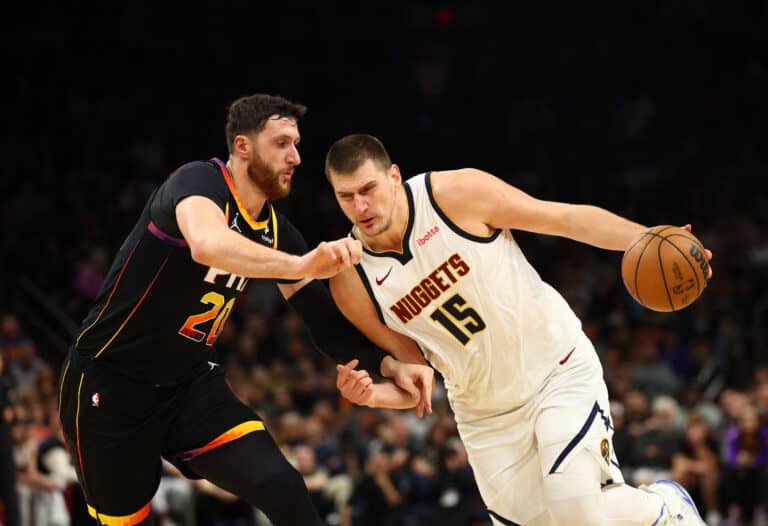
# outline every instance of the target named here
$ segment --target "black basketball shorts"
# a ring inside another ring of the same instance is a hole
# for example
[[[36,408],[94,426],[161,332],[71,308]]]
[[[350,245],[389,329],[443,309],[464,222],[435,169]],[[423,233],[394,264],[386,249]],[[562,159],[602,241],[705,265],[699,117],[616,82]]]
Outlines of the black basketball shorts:
[[[118,524],[128,526],[139,523],[149,515],[151,501],[159,485],[163,457],[172,462],[189,478],[201,478],[185,466],[187,460],[252,432],[265,432],[264,424],[258,415],[238,400],[229,387],[221,367],[215,366],[188,383],[170,387],[156,387],[140,383],[107,370],[90,360],[81,358],[71,351],[61,372],[59,409],[63,432],[78,473],[78,477],[87,501],[89,514],[105,525]]]

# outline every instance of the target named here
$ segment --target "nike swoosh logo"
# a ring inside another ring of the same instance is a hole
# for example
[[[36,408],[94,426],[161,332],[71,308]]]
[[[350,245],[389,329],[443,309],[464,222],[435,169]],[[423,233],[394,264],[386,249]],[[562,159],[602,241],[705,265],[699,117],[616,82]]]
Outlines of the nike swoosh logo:
[[[390,268],[388,271],[381,279],[377,278],[376,277],[376,281],[377,285],[382,285],[382,284],[387,278],[390,274],[392,270],[393,267],[390,267]]]
[[[575,346],[559,363],[560,365],[564,365],[569,359],[575,350]]]

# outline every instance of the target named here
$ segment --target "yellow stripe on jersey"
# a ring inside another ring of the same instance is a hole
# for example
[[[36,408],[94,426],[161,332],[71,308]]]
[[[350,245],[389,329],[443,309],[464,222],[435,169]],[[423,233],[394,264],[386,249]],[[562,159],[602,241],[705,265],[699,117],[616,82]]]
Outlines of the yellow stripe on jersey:
[[[262,221],[257,221],[252,218],[243,204],[238,194],[231,176],[227,168],[221,164],[220,169],[226,183],[234,199],[240,213],[252,230],[260,230],[269,224],[269,218]]]
[[[278,244],[278,236],[277,217],[273,207],[270,202],[270,211],[272,223],[273,235],[273,243],[272,248],[277,250]]]
[[[117,330],[98,352],[94,355],[94,359],[99,357],[114,340],[123,329],[127,323],[131,318],[142,303],[153,286],[168,261],[168,257],[166,257],[150,283],[137,303]]]
[[[130,515],[118,516],[113,516],[100,513],[91,505],[87,505],[89,515],[98,520],[100,524],[107,526],[132,526],[140,523],[148,516],[151,508],[151,503],[147,503],[138,511]]]

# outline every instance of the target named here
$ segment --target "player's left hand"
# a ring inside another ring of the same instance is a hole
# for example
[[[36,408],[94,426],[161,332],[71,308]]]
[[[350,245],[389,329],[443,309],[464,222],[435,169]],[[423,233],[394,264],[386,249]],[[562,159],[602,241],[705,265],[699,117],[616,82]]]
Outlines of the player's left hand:
[[[391,374],[389,376],[396,384],[397,386],[411,394],[418,402],[416,409],[417,414],[420,418],[427,414],[431,414],[432,410],[431,401],[434,376],[434,370],[430,367],[425,365],[405,363],[394,360],[390,370]]]

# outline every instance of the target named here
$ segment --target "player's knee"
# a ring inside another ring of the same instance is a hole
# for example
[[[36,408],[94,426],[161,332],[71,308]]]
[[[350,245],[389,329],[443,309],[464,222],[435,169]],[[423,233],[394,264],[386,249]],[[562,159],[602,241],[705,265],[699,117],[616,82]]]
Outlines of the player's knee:
[[[276,495],[283,495],[286,499],[286,505],[290,505],[291,499],[297,495],[306,492],[306,487],[302,476],[287,461],[278,466],[274,466],[269,470],[254,477],[252,490],[255,495],[260,496],[268,495],[271,498]]]
[[[323,524],[310,499],[303,478],[291,465],[286,462],[281,469],[273,469],[254,480],[253,484],[240,495],[261,510],[269,517],[271,523],[277,526],[297,525],[301,524],[311,526]]]

